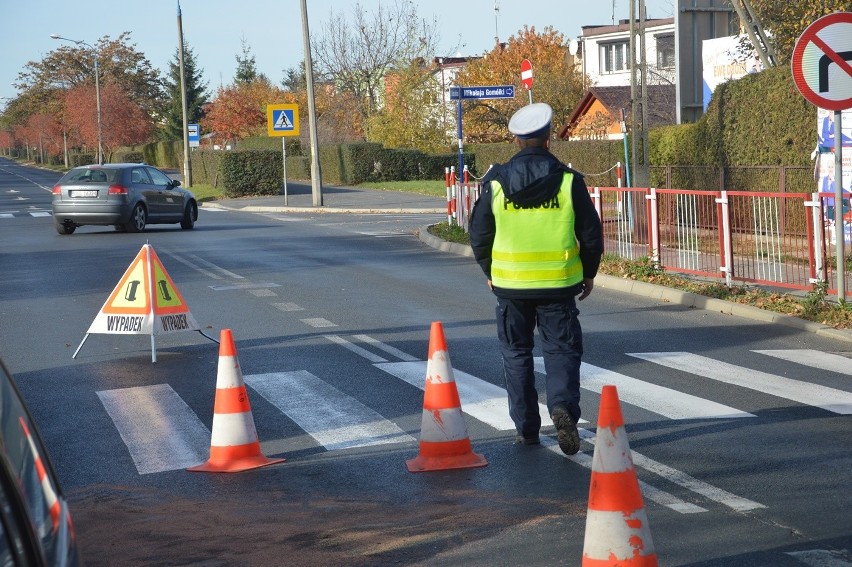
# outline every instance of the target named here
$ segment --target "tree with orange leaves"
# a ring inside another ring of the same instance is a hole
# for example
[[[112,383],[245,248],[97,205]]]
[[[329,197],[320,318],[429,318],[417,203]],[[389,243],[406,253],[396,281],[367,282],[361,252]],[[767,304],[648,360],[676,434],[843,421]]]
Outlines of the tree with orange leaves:
[[[286,104],[295,102],[295,96],[278,88],[261,76],[248,83],[238,83],[219,89],[215,98],[207,108],[205,116],[201,121],[202,128],[214,134],[214,138],[219,144],[254,136],[265,136],[267,132],[267,121],[266,106],[272,104]]]
[[[516,35],[512,35],[506,44],[500,44],[481,58],[470,62],[457,76],[457,85],[466,86],[515,85],[515,99],[471,99],[463,102],[463,129],[466,140],[470,142],[496,142],[510,140],[507,128],[509,119],[515,111],[529,102],[527,90],[522,86],[520,71],[522,60],[529,59],[532,64],[534,77],[532,88],[533,102],[547,102],[554,110],[553,123],[557,126],[564,123],[582,96],[585,82],[581,71],[574,66],[573,59],[569,54],[566,39],[561,33],[548,26],[539,34],[533,27],[524,26]]]
[[[151,117],[140,105],[131,100],[127,94],[115,83],[110,82],[100,87],[102,145],[107,156],[117,147],[146,142],[149,138],[152,130]],[[97,106],[94,86],[83,84],[68,90],[65,94],[65,115],[67,127],[85,146],[96,149],[98,141]]]

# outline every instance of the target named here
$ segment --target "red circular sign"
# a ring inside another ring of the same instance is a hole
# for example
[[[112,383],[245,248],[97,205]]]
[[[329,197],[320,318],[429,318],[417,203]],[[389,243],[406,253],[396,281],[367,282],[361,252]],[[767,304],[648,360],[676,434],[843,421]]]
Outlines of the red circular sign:
[[[523,59],[521,66],[521,77],[523,86],[528,90],[530,90],[532,86],[533,80],[533,74],[531,62],[527,59]]]
[[[806,99],[821,108],[838,111],[852,108],[852,62],[846,58],[852,54],[852,12],[841,12],[827,15],[817,20],[807,27],[795,44],[791,62],[793,78],[798,89]]]

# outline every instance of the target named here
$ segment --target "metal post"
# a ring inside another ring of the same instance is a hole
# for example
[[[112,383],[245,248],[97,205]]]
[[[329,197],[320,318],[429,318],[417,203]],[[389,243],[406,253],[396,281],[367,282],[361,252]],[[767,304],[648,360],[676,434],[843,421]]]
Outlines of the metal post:
[[[457,131],[459,154],[459,167],[458,171],[463,171],[463,143],[462,120],[462,87],[459,85],[459,95],[457,111]]]
[[[288,204],[288,191],[287,184],[286,161],[286,137],[281,137],[282,142],[283,176],[284,200],[284,205],[287,206]]]
[[[835,222],[837,291],[839,303],[845,302],[845,228],[843,222],[843,210],[842,201],[843,197],[842,152],[842,111],[835,111],[834,117],[835,131],[835,188],[834,193],[835,205],[834,210]]]
[[[177,19],[179,46],[179,64],[181,95],[182,109],[182,130],[184,161],[184,184],[188,187],[192,186],[191,166],[188,133],[187,101],[186,94],[186,84],[184,68],[184,43],[182,29],[182,17],[179,1],[177,7]]]
[[[101,109],[101,102],[99,88],[99,70],[97,52],[92,48],[94,56],[95,79],[96,93],[97,123],[98,145],[98,164],[103,164],[102,128]]]

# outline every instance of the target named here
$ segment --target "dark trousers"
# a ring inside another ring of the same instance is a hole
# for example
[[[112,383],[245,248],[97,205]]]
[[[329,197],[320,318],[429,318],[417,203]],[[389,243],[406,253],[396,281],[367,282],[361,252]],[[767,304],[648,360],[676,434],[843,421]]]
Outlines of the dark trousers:
[[[537,435],[541,425],[533,362],[534,331],[537,326],[540,337],[546,375],[545,386],[548,410],[552,415],[553,407],[564,406],[575,421],[580,419],[580,366],[583,349],[582,342],[582,333],[574,297],[563,299],[507,299],[498,297],[496,312],[498,335],[501,347],[510,414],[518,433],[528,437]]]

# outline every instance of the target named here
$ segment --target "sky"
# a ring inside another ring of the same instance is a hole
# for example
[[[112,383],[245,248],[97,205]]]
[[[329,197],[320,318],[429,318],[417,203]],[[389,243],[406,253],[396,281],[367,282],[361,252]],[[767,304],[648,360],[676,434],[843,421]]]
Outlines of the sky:
[[[122,32],[131,31],[130,41],[165,77],[178,45],[177,0],[146,0],[142,2],[115,0],[0,0],[0,109],[18,93],[12,84],[29,61],[38,61],[61,45],[74,46],[67,42],[49,38],[54,34],[94,45],[103,35],[115,40]],[[187,45],[191,48],[212,98],[218,88],[232,84],[244,40],[255,60],[257,70],[279,85],[284,76],[284,70],[298,66],[304,60],[301,0],[180,0],[183,35]],[[568,39],[580,36],[583,25],[608,25],[629,17],[630,0],[413,0],[420,17],[429,21],[437,18],[442,52],[435,56],[476,56],[491,50],[496,36],[503,42],[527,25],[539,31],[550,25]],[[320,35],[332,12],[345,14],[350,21],[356,1],[305,0],[310,35]],[[673,17],[675,0],[645,0],[648,19]],[[396,0],[357,0],[360,7],[371,14],[378,5],[391,6]]]

